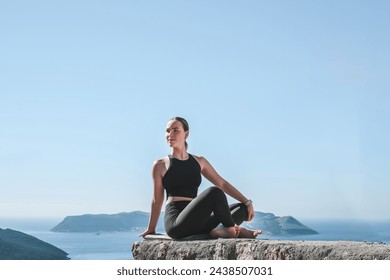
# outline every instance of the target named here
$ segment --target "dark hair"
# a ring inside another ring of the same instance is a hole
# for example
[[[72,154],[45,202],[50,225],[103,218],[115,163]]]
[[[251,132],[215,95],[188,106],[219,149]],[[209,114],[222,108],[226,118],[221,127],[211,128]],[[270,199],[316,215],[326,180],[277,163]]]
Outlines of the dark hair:
[[[189,131],[189,125],[185,118],[179,117],[174,117],[169,121],[178,121],[182,124],[184,131]],[[187,141],[185,141],[185,145],[186,149],[188,149],[188,145]]]

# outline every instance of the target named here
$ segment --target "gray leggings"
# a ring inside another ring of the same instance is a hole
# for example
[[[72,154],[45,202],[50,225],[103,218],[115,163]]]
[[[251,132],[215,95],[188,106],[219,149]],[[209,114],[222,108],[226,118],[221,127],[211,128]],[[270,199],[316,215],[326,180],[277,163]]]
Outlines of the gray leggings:
[[[217,187],[210,187],[201,193],[191,201],[180,201],[172,202],[167,205],[165,210],[164,223],[166,233],[171,237],[175,239],[178,239],[197,234],[207,234],[221,223],[226,227],[231,227],[235,225],[239,225],[248,218],[248,213],[247,208],[243,203],[239,203],[228,205],[227,199],[225,193]]]

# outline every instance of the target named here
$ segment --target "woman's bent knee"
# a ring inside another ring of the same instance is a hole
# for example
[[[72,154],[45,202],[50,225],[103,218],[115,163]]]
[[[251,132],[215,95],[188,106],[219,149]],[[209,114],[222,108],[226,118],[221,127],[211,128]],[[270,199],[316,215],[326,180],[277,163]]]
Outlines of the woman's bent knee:
[[[170,229],[166,230],[166,234],[173,239],[179,239],[183,237],[184,236],[181,232],[174,228],[168,228]]]
[[[224,194],[224,192],[219,188],[215,186],[212,186],[203,191],[207,194],[215,194],[213,193],[219,194],[217,193],[222,194]]]

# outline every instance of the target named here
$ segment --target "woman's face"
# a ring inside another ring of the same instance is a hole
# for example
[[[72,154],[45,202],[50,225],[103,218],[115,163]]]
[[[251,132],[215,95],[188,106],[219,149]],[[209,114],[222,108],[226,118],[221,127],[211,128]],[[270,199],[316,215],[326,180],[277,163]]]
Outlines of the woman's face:
[[[166,140],[169,146],[172,147],[180,147],[185,145],[186,138],[188,137],[189,132],[184,130],[183,126],[181,122],[176,120],[172,120],[168,122],[166,130]]]

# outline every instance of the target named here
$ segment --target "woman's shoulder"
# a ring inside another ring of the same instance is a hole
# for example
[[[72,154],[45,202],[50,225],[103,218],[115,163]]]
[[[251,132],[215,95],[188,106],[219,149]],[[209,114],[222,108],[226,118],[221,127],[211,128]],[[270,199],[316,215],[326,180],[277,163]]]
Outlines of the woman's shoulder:
[[[156,170],[167,170],[169,166],[169,156],[165,156],[164,158],[158,159],[153,162],[153,169]]]
[[[196,160],[201,161],[206,159],[203,157],[203,156],[191,154]]]
[[[203,168],[206,164],[209,164],[205,157],[203,156],[191,154],[196,160],[199,164],[201,168],[202,170]]]
[[[196,160],[201,161],[207,161],[207,159],[203,156],[191,154]]]
[[[169,161],[170,158],[169,155],[167,155],[163,157],[155,160],[153,163],[153,165],[164,163],[164,162]]]

